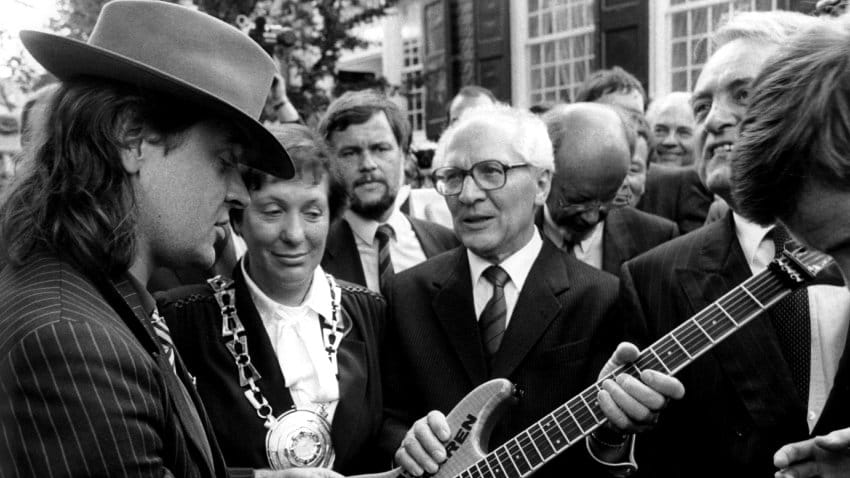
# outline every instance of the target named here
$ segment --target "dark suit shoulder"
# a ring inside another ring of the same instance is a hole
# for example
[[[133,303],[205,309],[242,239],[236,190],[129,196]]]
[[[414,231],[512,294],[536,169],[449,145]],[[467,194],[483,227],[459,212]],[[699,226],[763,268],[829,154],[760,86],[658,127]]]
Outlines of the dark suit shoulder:
[[[426,256],[431,257],[460,245],[460,242],[453,230],[436,223],[408,216],[412,226],[420,241]]]
[[[675,222],[666,218],[630,207],[625,207],[611,211],[610,215],[620,215],[625,221],[639,225],[644,230],[649,229],[663,233],[678,234],[678,228]]]
[[[650,268],[656,270],[660,268],[666,269],[693,267],[699,252],[705,245],[713,241],[722,240],[726,233],[725,229],[729,227],[726,220],[721,220],[712,223],[664,243],[626,262],[625,266],[632,270]]]

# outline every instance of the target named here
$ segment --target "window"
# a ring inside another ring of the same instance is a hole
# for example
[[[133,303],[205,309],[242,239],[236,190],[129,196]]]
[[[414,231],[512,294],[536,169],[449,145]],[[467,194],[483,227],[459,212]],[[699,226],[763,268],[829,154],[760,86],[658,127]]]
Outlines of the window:
[[[527,0],[527,15],[526,62],[528,74],[527,100],[531,106],[543,102],[570,101],[591,70],[595,47],[595,0]]]
[[[669,69],[668,73],[669,87],[666,91],[691,91],[708,56],[708,36],[733,12],[757,10],[761,11],[777,9],[777,0],[670,0],[667,12],[669,39]]]
[[[403,40],[403,52],[402,79],[404,83],[407,108],[407,114],[409,122],[413,131],[424,131],[425,127],[425,111],[424,107],[425,99],[425,94],[424,83],[422,77],[422,67],[419,38],[411,38]]]

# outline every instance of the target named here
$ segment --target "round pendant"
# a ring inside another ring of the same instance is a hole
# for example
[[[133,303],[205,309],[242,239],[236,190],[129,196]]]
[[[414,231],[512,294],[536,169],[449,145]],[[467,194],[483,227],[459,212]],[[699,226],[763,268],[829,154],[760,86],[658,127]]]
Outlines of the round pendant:
[[[323,417],[309,410],[291,410],[277,417],[267,433],[266,442],[267,454],[271,468],[278,470],[296,467],[330,467],[333,462],[334,453],[331,441],[330,425]]]

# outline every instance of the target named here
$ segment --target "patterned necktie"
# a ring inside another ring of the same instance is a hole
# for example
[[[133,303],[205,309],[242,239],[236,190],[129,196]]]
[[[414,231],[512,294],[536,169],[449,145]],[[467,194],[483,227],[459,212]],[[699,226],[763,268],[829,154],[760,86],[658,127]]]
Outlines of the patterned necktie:
[[[511,279],[505,270],[498,266],[489,266],[482,274],[493,286],[493,294],[483,310],[479,319],[479,330],[487,353],[492,362],[493,357],[499,349],[506,326],[507,310],[507,306],[504,294],[504,286]]]
[[[807,404],[809,395],[811,342],[809,300],[807,290],[803,288],[794,292],[783,299],[772,308],[773,324],[775,328],[781,349],[790,369],[793,382],[798,393],[804,404]],[[790,238],[786,229],[781,226],[775,226],[771,233],[776,250],[774,257],[778,257],[784,249],[784,245]]]
[[[392,264],[389,245],[390,238],[394,238],[395,234],[392,226],[385,224],[381,224],[377,230],[375,236],[378,241],[378,262],[379,282],[382,292],[387,282],[394,274],[393,264]]]
[[[176,374],[175,354],[173,342],[171,338],[170,331],[164,319],[160,315],[157,309],[155,307],[151,316],[151,322],[157,337],[160,341],[165,355],[169,363]]]

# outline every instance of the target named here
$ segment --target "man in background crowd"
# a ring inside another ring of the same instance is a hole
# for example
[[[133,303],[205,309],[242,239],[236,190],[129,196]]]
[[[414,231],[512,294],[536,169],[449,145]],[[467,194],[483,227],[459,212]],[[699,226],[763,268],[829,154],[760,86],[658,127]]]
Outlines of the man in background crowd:
[[[461,88],[449,104],[447,113],[448,125],[452,124],[458,120],[465,110],[477,107],[493,105],[499,102],[494,94],[488,89],[477,85],[468,85]]]
[[[761,73],[753,89],[752,101],[744,118],[732,165],[734,202],[741,213],[761,224],[770,224],[778,220],[805,243],[832,256],[838,263],[846,283],[850,284],[850,127],[850,58],[847,53],[850,42],[850,18],[844,16],[809,29],[783,46]],[[850,476],[850,384],[850,351],[846,340],[849,316],[843,315],[832,330],[820,330],[835,336],[824,357],[825,383],[832,388],[816,426],[807,430],[815,436],[783,447],[774,455],[774,464],[782,471],[776,475],[782,478],[834,478]],[[820,351],[813,350],[813,358],[821,358]],[[801,433],[794,440],[810,435]]]
[[[645,91],[639,80],[622,68],[616,66],[611,69],[597,70],[588,77],[578,90],[574,102],[597,102],[619,107],[631,114],[643,115],[647,100]]]
[[[347,92],[332,102],[319,125],[319,131],[328,141],[334,151],[333,169],[340,175],[347,189],[350,205],[344,216],[331,227],[322,267],[336,278],[363,285],[375,291],[381,291],[383,286],[393,275],[457,245],[458,241],[451,230],[437,224],[410,217],[400,211],[397,196],[404,180],[404,163],[409,149],[410,127],[402,112],[391,100],[371,91]]]
[[[690,103],[691,93],[679,92],[674,92],[654,100],[649,106],[646,116],[653,137],[654,153],[652,160],[660,164],[680,166],[689,166],[694,163],[694,119]]]
[[[838,327],[850,316],[850,293],[843,287],[820,285],[797,291],[705,354],[678,375],[688,391],[682,400],[671,404],[662,417],[657,428],[637,439],[637,458],[642,470],[652,477],[743,477],[768,476],[774,472],[772,455],[778,446],[845,423],[848,415],[846,405],[831,406],[837,396],[841,398],[850,377],[838,377],[830,388],[845,340]],[[774,257],[782,253],[788,236],[783,227],[762,227],[741,216],[729,194],[732,187],[730,161],[737,147],[738,128],[753,90],[751,83],[771,56],[796,33],[823,20],[793,12],[777,11],[739,14],[718,28],[711,37],[712,51],[697,80],[691,100],[696,122],[696,169],[711,190],[732,203],[732,211],[721,220],[662,245],[626,263],[621,274],[623,307],[628,311],[629,336],[646,346],[705,308],[742,281],[764,270]]]
[[[674,222],[623,205],[615,208],[614,201],[630,169],[636,137],[623,118],[615,109],[606,105],[591,103],[577,103],[570,105],[559,105],[544,115],[555,157],[555,173],[552,180],[552,189],[537,221],[545,237],[552,241],[556,246],[595,268],[614,274],[619,274],[621,263],[679,235]]]

